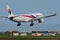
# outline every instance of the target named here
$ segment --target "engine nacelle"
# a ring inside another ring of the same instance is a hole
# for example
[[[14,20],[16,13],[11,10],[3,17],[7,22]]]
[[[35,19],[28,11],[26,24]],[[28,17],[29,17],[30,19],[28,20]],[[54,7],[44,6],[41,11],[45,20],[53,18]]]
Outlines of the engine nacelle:
[[[38,23],[43,23],[44,21],[44,19],[38,19]]]

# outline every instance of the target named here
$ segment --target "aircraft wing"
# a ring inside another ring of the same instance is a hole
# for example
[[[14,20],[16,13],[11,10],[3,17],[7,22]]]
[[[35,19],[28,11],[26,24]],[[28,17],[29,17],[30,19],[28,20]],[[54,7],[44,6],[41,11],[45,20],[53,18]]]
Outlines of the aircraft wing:
[[[48,16],[43,17],[45,18],[52,17],[52,16],[56,16],[56,13]]]

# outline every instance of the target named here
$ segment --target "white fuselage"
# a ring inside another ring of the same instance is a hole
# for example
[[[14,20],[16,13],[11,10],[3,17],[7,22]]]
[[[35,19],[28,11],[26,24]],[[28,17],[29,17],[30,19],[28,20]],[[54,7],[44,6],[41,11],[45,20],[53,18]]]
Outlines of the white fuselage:
[[[40,13],[36,13],[34,14],[22,14],[17,17],[13,17],[12,21],[19,22],[28,22],[35,21],[37,19],[42,19],[43,17],[44,16]]]
[[[14,21],[21,22],[29,22],[29,20],[33,19],[31,18],[20,16],[18,17],[13,18]]]

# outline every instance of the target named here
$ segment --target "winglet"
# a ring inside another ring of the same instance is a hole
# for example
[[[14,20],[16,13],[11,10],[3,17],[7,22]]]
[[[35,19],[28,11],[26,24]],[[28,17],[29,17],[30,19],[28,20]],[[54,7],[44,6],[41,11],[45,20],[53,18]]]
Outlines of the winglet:
[[[10,15],[11,14],[11,10],[8,4],[7,7],[7,11]]]

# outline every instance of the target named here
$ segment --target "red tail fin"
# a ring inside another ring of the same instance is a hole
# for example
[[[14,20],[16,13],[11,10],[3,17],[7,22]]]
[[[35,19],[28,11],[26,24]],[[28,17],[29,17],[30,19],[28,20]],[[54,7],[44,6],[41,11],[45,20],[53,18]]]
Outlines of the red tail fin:
[[[9,6],[7,4],[7,11],[10,15],[11,14],[11,10]]]

